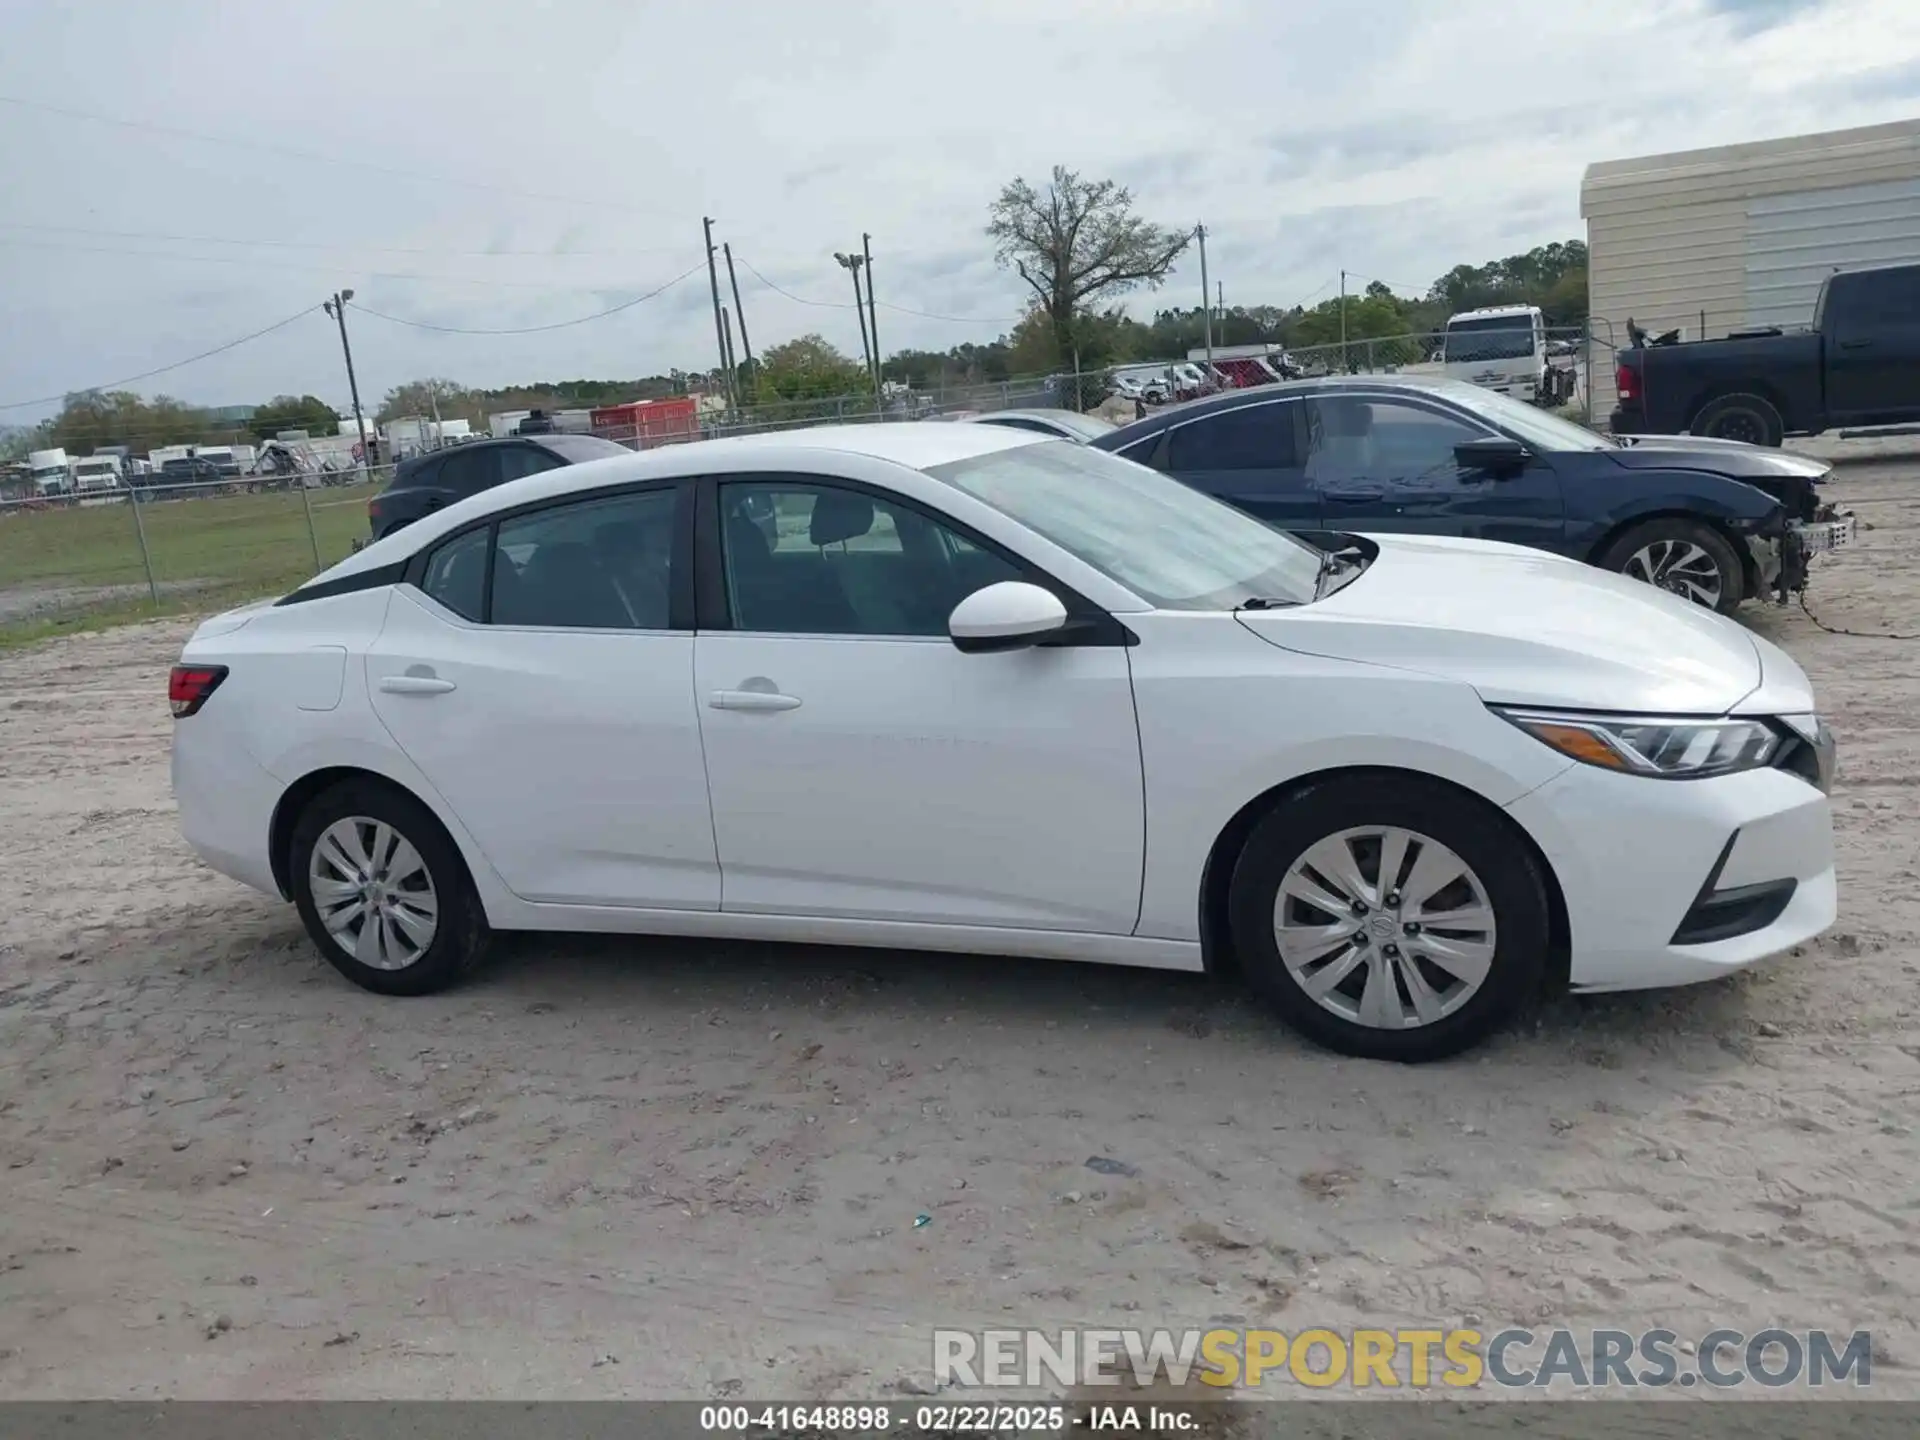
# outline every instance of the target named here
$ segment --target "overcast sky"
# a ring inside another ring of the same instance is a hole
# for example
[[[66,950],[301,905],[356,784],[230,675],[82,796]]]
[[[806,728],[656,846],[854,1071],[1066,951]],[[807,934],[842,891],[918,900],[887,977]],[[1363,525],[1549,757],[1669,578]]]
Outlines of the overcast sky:
[[[1053,163],[1130,183],[1142,214],[1168,224],[1204,223],[1228,304],[1324,299],[1341,268],[1417,292],[1447,268],[1582,234],[1577,187],[1589,161],[1920,116],[1920,5],[1911,0],[1339,0],[951,0],[939,6],[860,0],[567,0],[537,8],[481,0],[327,0],[296,7],[171,0],[158,6],[9,0],[0,74],[0,404],[111,382],[203,351],[296,314],[342,285],[385,316],[473,330],[571,320],[687,277],[616,317],[535,335],[457,336],[351,315],[363,399],[371,410],[388,386],[431,373],[478,385],[711,366],[715,347],[699,227],[704,214],[755,272],[814,305],[784,297],[742,267],[743,304],[755,349],[812,330],[857,354],[849,281],[830,256],[873,234],[883,347],[942,347],[1003,333],[1023,303],[981,233],[988,201],[1011,176],[1043,179]],[[222,405],[306,391],[346,403],[337,336],[319,309],[261,339],[130,388]],[[1199,302],[1197,264],[1131,306]],[[28,422],[58,406],[0,410],[0,421]]]

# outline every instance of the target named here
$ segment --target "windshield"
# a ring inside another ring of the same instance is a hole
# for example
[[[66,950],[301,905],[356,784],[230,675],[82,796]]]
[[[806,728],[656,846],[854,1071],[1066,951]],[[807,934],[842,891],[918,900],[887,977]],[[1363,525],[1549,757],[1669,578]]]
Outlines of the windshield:
[[[1447,328],[1444,345],[1444,359],[1449,363],[1465,363],[1530,357],[1534,352],[1534,335],[1531,316],[1519,315],[1450,322]]]
[[[1161,609],[1229,610],[1254,597],[1303,604],[1313,600],[1320,566],[1320,552],[1166,476],[1128,460],[1063,441],[1041,441],[931,468],[927,473],[996,508]]]
[[[1596,451],[1617,448],[1615,442],[1584,427],[1521,401],[1472,385],[1451,383],[1437,388],[1453,403],[1507,431],[1536,449],[1549,452]]]

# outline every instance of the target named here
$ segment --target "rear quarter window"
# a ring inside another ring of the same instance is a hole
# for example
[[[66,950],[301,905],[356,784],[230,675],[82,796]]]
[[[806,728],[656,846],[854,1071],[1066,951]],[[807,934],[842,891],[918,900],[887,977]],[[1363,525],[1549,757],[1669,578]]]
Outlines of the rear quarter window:
[[[452,612],[476,623],[483,618],[489,529],[483,527],[458,536],[439,547],[429,557],[421,583],[424,592]]]

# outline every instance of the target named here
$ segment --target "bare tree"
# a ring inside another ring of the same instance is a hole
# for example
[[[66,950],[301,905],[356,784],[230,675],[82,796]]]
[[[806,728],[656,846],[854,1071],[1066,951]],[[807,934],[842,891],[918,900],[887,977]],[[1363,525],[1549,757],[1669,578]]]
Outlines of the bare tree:
[[[1076,318],[1085,302],[1098,297],[1114,297],[1141,286],[1157,289],[1192,238],[1191,231],[1177,231],[1156,225],[1134,214],[1131,191],[1111,180],[1089,181],[1058,165],[1043,192],[1021,178],[1008,183],[991,206],[987,234],[996,242],[996,262],[1015,271],[1034,291],[1063,359],[1073,355]]]

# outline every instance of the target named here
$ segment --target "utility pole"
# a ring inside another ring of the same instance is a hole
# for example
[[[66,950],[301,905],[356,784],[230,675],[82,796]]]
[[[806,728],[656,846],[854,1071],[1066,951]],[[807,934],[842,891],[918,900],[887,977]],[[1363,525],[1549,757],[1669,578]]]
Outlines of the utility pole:
[[[1201,271],[1202,307],[1205,318],[1205,351],[1210,380],[1213,360],[1213,328],[1205,244],[1206,240],[1205,226],[1201,224],[1196,226]]]
[[[735,399],[732,373],[727,362],[727,345],[722,325],[720,300],[717,282],[717,271],[714,258],[715,247],[711,239],[713,223],[711,217],[703,217],[707,262],[710,278],[710,286],[716,331],[716,343],[720,361],[721,375],[730,402]]]
[[[437,404],[437,379],[428,379],[427,384],[431,413],[434,429],[433,444],[436,448],[442,443],[444,436],[441,416]]]
[[[1339,306],[1341,365],[1342,373],[1348,373],[1346,302],[1346,283],[1347,273],[1343,269],[1340,273],[1340,291]]]
[[[862,232],[863,256],[867,279],[867,308],[873,356],[875,394],[881,393],[883,379],[883,365],[877,332],[877,314],[875,306],[870,241],[870,235]]]
[[[721,312],[723,331],[723,341],[727,367],[730,374],[735,373],[735,353],[733,349],[731,315],[728,309],[723,305]]]
[[[367,468],[374,456],[368,444],[365,421],[359,396],[345,318],[346,305],[353,297],[354,291],[349,288],[337,292],[323,303],[323,309],[337,321],[350,388],[350,393],[360,448],[362,475],[363,480],[367,478]]]
[[[1223,283],[1217,280],[1215,282],[1218,314],[1222,329],[1222,334],[1224,338],[1226,313],[1224,303]]]
[[[737,317],[742,351],[747,367],[753,366],[753,356],[733,262],[731,257],[730,244],[723,243],[722,249],[729,275],[730,286],[734,303],[733,313]]]
[[[869,339],[864,302],[860,280],[860,269],[865,263],[863,255],[851,255],[841,252],[835,252],[834,259],[851,274],[856,303],[856,312],[859,322],[863,351],[870,379],[874,376],[873,352]]]

